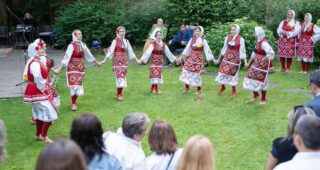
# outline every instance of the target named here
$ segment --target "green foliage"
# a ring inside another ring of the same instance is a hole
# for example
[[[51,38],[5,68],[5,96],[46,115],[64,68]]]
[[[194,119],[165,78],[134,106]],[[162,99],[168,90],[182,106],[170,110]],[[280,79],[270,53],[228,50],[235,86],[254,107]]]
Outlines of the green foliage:
[[[247,18],[243,18],[241,19],[237,19],[233,22],[223,23],[225,24],[217,23],[213,23],[211,27],[205,33],[205,37],[210,45],[211,49],[215,54],[217,56],[219,55],[224,43],[225,37],[229,35],[230,33],[230,29],[232,24],[238,24],[240,27],[240,34],[244,39],[246,44],[246,48],[247,54],[251,54],[254,43],[256,41],[254,36],[253,35],[254,27],[258,26],[262,26],[264,28],[268,41],[273,48],[275,49],[276,44],[276,40],[273,34],[273,32],[268,29],[264,26],[263,25],[259,25],[257,22],[248,20]]]
[[[79,29],[83,31],[85,41],[90,42],[94,39],[97,39],[108,45],[115,36],[115,30],[119,25],[126,27],[127,32],[126,36],[132,43],[142,43],[146,37],[151,25],[156,22],[156,18],[161,16],[162,11],[163,13],[162,3],[159,1],[144,3],[140,3],[128,1],[109,2],[99,1],[92,3],[84,1],[78,1],[61,10],[56,20],[56,25],[61,31],[59,39],[60,43],[65,44],[71,39],[71,34],[74,29]]]

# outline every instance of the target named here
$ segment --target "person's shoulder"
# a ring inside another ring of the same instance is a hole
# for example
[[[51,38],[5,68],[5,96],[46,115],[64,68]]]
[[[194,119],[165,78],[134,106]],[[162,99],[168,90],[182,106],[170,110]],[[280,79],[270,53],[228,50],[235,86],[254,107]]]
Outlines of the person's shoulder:
[[[295,167],[292,167],[292,160],[285,162],[278,165],[273,169],[275,170],[291,170]]]
[[[273,145],[276,146],[281,146],[293,143],[293,139],[289,137],[278,137],[273,140]]]

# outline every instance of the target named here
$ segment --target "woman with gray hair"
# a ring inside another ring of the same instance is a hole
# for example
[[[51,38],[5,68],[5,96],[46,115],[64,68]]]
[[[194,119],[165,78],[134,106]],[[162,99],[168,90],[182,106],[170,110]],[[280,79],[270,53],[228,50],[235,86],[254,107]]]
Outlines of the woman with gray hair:
[[[302,106],[297,106],[288,113],[288,132],[287,136],[283,137],[279,137],[273,140],[272,150],[271,151],[267,160],[266,166],[266,170],[271,170],[276,166],[281,163],[291,160],[293,157],[298,151],[294,145],[293,137],[294,133],[294,129],[299,119],[302,115],[315,115],[315,113],[311,108]]]
[[[150,121],[149,117],[145,113],[139,112],[129,113],[123,120],[122,124],[122,128],[119,128],[116,133],[111,132],[107,132],[103,134],[103,138],[106,150],[110,155],[115,156],[119,160],[121,164],[123,169],[130,170],[139,167],[142,162],[145,158],[144,152],[141,146],[141,142],[147,130],[147,127]]]
[[[5,148],[6,140],[6,131],[5,126],[2,120],[0,118],[0,163],[4,161],[6,157],[6,146]]]

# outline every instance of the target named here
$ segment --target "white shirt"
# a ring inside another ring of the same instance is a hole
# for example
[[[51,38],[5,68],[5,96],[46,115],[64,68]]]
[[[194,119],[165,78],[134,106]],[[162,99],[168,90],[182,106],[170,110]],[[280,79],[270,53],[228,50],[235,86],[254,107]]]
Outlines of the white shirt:
[[[116,157],[120,162],[124,170],[132,170],[137,169],[145,158],[145,155],[143,150],[141,146],[141,143],[134,140],[125,136],[122,132],[122,128],[119,128],[116,133],[110,132],[106,132],[103,134],[103,138],[107,154],[108,153]]]
[[[293,158],[292,160],[282,163],[275,167],[274,170],[320,170],[320,152],[298,152]]]
[[[30,66],[30,73],[32,74],[34,78],[34,82],[35,82],[38,89],[42,92],[44,91],[45,87],[46,80],[42,77],[40,64],[37,62],[33,62]]]
[[[131,46],[131,45],[127,39],[124,39],[123,41],[125,45],[127,48],[127,55],[128,55],[130,59],[136,59],[136,56]],[[106,58],[111,60],[113,57],[114,51],[116,47],[116,40],[113,40],[111,45],[110,46],[106,55]]]
[[[69,44],[67,50],[63,59],[62,60],[62,64],[67,67],[68,65],[74,50],[74,48],[72,44]],[[95,59],[95,58],[90,51],[87,46],[83,43],[84,56],[87,61],[89,62],[93,62]]]
[[[301,28],[301,26],[299,22],[298,21],[295,23],[294,30],[290,32],[288,32],[288,38],[291,38],[299,35]],[[279,25],[278,29],[277,27],[277,32],[280,37],[282,37],[281,30],[282,30],[283,22],[285,21],[282,21]]]
[[[245,43],[244,39],[241,37],[240,41],[240,45],[239,54],[240,59],[244,59],[246,58],[246,54]],[[226,52],[228,47],[228,35],[225,39],[223,48],[222,49],[220,54],[223,55],[225,55]]]
[[[154,49],[154,47],[152,43],[148,48],[146,52],[143,55],[140,60],[144,61],[143,62],[143,63],[147,63],[151,56]],[[176,57],[172,54],[167,45],[166,46],[162,41],[161,45],[165,45],[164,51],[165,54],[171,63],[175,61],[176,59]]]
[[[154,153],[146,158],[138,169],[145,170],[166,170],[167,167],[169,168],[167,170],[176,170],[182,153],[182,149],[178,149],[174,154],[163,154],[159,155],[155,153]],[[171,157],[172,157],[171,163],[170,161]],[[169,161],[170,162],[170,166],[169,163]]]

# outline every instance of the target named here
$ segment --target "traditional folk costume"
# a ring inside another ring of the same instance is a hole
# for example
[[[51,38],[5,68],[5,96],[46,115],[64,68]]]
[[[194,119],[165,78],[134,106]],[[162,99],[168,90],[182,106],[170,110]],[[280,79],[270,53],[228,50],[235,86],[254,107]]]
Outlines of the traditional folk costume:
[[[47,81],[48,88],[50,89],[49,91],[53,97],[54,104],[59,108],[60,104],[60,96],[57,90],[54,86],[51,81],[50,72],[50,70],[53,66],[53,60],[48,59],[46,56],[42,55],[41,55],[46,49],[46,45],[44,41],[40,39],[37,39],[32,43],[33,44],[28,46],[28,53],[29,59],[26,64],[27,65],[29,65],[32,60],[35,56],[40,56],[40,61],[44,67],[45,67],[48,72]],[[24,71],[23,78],[25,81],[28,81],[28,67],[25,67]],[[34,117],[31,118],[31,123],[34,124],[36,124],[36,118]],[[34,49],[34,45],[37,46],[38,51],[36,51],[32,50],[33,47]]]
[[[170,51],[167,45],[161,40],[160,41],[156,41],[151,44],[147,50],[143,55],[140,60],[144,63],[147,63],[150,58],[150,73],[151,91],[152,93],[161,94],[161,92],[159,89],[158,85],[163,83],[163,78],[162,74],[163,68],[163,54],[165,54],[169,60],[171,62],[175,62],[176,58]]]
[[[126,77],[128,69],[128,63],[126,55],[128,55],[130,59],[135,59],[137,60],[136,56],[128,40],[123,37],[122,38],[119,34],[121,29],[125,30],[125,28],[121,26],[122,27],[118,27],[116,31],[117,37],[113,40],[111,45],[106,55],[106,59],[112,59],[112,68],[115,73],[116,79],[117,94],[116,95],[117,100],[121,101],[125,99],[124,98],[122,92],[123,88],[127,88],[127,82]]]
[[[294,19],[295,17],[295,13],[292,9],[287,12],[292,12],[293,14],[293,19],[289,20],[283,20],[280,24],[277,30],[278,36],[279,34],[278,47],[278,54],[280,58],[281,68],[282,71],[289,71],[292,63],[292,59],[296,57],[296,49],[298,45],[298,34],[300,33],[301,27],[299,22],[298,21]],[[283,34],[282,31],[286,31],[287,33],[288,34]]]
[[[258,91],[261,90],[262,96],[260,104],[266,104],[266,95],[269,84],[268,77],[270,62],[274,57],[274,51],[266,40],[264,30],[260,27],[255,27],[255,33],[257,37],[257,40],[254,51],[252,53],[249,63],[253,61],[253,64],[250,66],[244,79],[243,85],[244,89],[250,90],[254,92],[253,93],[252,101],[256,101],[259,96],[259,95]]]
[[[204,32],[204,28],[200,26],[195,28],[195,30],[200,28],[201,32],[198,37],[194,36],[188,43],[182,54],[182,55],[186,60],[182,69],[182,72],[179,79],[184,83],[185,83],[185,88],[184,93],[186,93],[190,88],[190,86],[194,86],[197,87],[197,94],[201,93],[202,79],[201,81],[200,73],[204,66],[203,53],[204,52],[206,56],[206,61],[214,60],[214,57],[208,44],[206,40],[202,37]]]
[[[57,114],[57,110],[58,106],[56,105],[56,101],[54,101],[51,90],[48,80],[49,73],[45,65],[41,61],[39,55],[34,55],[30,60],[26,66],[27,68],[27,74],[26,78],[28,82],[25,92],[24,97],[24,103],[32,103],[32,110],[33,116],[36,120],[36,138],[48,143],[52,142],[47,136],[47,132],[52,122],[58,118]],[[29,54],[36,54],[40,48],[34,43],[29,46],[28,51]]]
[[[312,23],[312,16],[310,13],[306,13],[308,14],[304,14],[309,16],[309,20],[304,22],[301,27],[301,30],[299,36],[298,58],[299,61],[301,61],[302,70],[301,73],[307,73],[309,70],[310,65],[313,61],[314,57],[314,45],[320,38],[320,30],[318,26]]]
[[[70,89],[71,98],[72,102],[72,107],[71,105],[72,111],[77,110],[77,106],[76,101],[78,96],[80,96],[84,95],[83,81],[85,74],[84,58],[89,62],[94,62],[95,58],[92,54],[88,48],[85,43],[78,39],[77,36],[76,31],[73,31],[72,35],[72,39],[73,39],[72,43],[68,45],[68,47],[64,57],[61,63],[67,68],[66,73],[67,84]]]
[[[240,69],[241,63],[241,59],[246,60],[246,55],[245,42],[243,38],[239,35],[240,30],[240,26],[236,24],[232,25],[236,28],[236,33],[235,35],[231,34],[226,37],[225,39],[223,48],[220,54],[223,58],[222,62],[220,65],[219,71],[217,76],[214,80],[221,84],[220,91],[219,89],[218,94],[220,94],[225,90],[225,86],[226,84],[232,86],[232,97],[236,97],[236,86],[238,83],[238,74]]]

